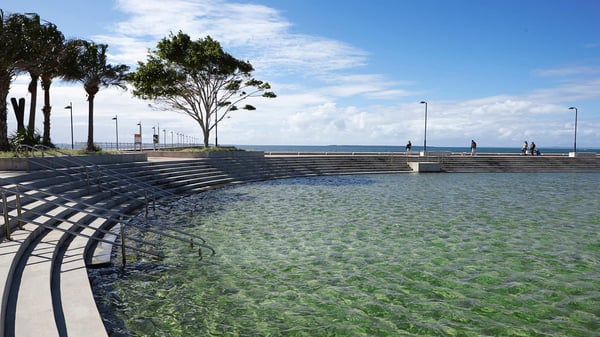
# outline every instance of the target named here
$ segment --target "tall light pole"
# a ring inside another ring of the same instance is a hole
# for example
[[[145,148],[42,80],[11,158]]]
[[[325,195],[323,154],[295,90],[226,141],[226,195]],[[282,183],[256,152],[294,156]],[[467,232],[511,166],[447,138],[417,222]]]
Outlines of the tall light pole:
[[[575,116],[574,141],[574,146],[573,150],[575,156],[576,154],[576,149],[577,131],[577,121],[578,109],[575,107],[569,107],[569,109],[574,109],[575,111]]]
[[[142,141],[142,125],[141,121],[137,124],[139,127],[139,135],[140,147],[140,151],[142,151],[143,144]]]
[[[115,115],[116,116],[111,119],[115,121],[116,143],[116,148],[118,152],[119,149],[118,130],[118,117],[119,116]]]
[[[419,103],[424,104],[425,104],[425,115],[424,138],[424,142],[423,151],[425,155],[426,153],[426,149],[427,131],[427,116],[428,104],[426,101],[422,101]]]
[[[70,120],[71,138],[71,145],[72,149],[74,149],[73,132],[73,121],[72,106],[72,102],[70,102],[70,104],[63,109],[69,109],[70,111]]]

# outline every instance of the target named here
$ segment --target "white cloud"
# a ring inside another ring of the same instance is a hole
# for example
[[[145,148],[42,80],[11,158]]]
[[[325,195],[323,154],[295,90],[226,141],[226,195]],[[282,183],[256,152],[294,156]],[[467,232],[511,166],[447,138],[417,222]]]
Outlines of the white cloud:
[[[112,62],[135,66],[136,61],[145,61],[147,50],[153,48],[161,38],[181,30],[195,38],[211,35],[236,57],[250,60],[255,67],[256,77],[270,82],[278,97],[274,99],[257,99],[252,101],[257,111],[236,111],[218,127],[221,144],[305,144],[310,145],[343,144],[402,145],[410,138],[414,144],[422,144],[424,129],[424,106],[419,103],[425,92],[434,96],[433,90],[421,88],[419,83],[411,80],[389,78],[387,74],[368,73],[369,53],[345,42],[312,35],[292,33],[303,29],[295,26],[278,11],[266,6],[214,0],[118,0],[116,8],[127,15],[126,19],[115,23],[112,31],[92,37],[94,41],[108,43]],[[448,146],[467,145],[475,138],[481,146],[519,146],[524,139],[535,140],[539,145],[570,146],[574,120],[567,106],[597,102],[600,97],[600,68],[591,66],[533,69],[532,74],[542,79],[559,80],[559,84],[540,82],[537,89],[511,95],[499,95],[452,100],[428,99],[428,145]],[[150,135],[153,124],[170,131],[199,136],[198,126],[186,115],[152,110],[144,102],[131,97],[131,93],[113,89],[102,89],[96,97],[96,140],[101,141],[114,141],[114,115],[118,114],[120,141],[131,141],[141,119],[144,126],[144,134]],[[87,124],[87,102],[80,84],[68,85],[58,81],[52,87],[53,113],[53,140],[64,143],[69,139],[67,111],[62,108],[72,100],[76,140],[85,141]],[[578,143],[597,146],[600,138],[600,120],[583,108],[578,131],[581,135]],[[27,97],[27,76],[21,76],[13,85],[9,97]],[[14,114],[10,111],[9,129],[14,129]]]
[[[533,74],[537,76],[548,77],[560,77],[575,76],[584,75],[582,76],[595,75],[600,74],[600,67],[592,66],[575,66],[571,67],[561,67],[557,68],[537,69],[533,70]]]

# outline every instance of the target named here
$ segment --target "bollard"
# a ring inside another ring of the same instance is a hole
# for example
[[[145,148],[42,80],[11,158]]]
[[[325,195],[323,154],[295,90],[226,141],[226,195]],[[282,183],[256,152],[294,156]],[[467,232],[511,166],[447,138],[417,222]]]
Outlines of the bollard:
[[[5,192],[2,192],[3,212],[5,223],[5,236],[6,240],[11,240],[10,233],[10,226],[8,214],[7,200]]]

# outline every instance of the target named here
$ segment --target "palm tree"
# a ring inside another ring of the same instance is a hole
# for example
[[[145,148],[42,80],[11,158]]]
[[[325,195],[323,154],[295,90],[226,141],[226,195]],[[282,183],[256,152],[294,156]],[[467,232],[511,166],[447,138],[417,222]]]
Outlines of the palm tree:
[[[20,49],[18,45],[18,33],[19,28],[14,19],[14,14],[5,18],[4,12],[0,9],[0,151],[10,151],[10,146],[8,138],[7,116],[7,99],[11,83],[20,70],[17,66],[20,59]]]
[[[105,87],[116,86],[123,89],[126,89],[127,72],[130,68],[123,64],[114,66],[107,63],[106,45],[83,40],[72,40],[66,43],[65,56],[63,63],[65,67],[63,78],[68,81],[77,81],[82,83],[88,96],[88,128],[87,151],[95,151],[93,136],[93,125],[94,99],[101,87]]]
[[[31,78],[28,89],[31,95],[30,109],[29,114],[29,123],[27,129],[27,135],[33,136],[35,131],[35,122],[37,99],[37,87],[39,78],[41,74],[41,67],[42,63],[41,58],[44,54],[44,38],[42,34],[43,31],[39,15],[34,13],[29,13],[25,14],[14,14],[10,16],[10,21],[16,35],[17,40],[13,47],[18,49],[20,54],[17,65],[22,71],[28,72]]]
[[[19,66],[21,68],[29,73],[31,79],[27,89],[31,95],[30,101],[29,120],[27,128],[27,134],[33,136],[35,132],[35,121],[37,101],[37,88],[38,82],[41,72],[41,63],[38,58],[43,54],[40,46],[41,38],[41,29],[40,18],[38,14],[33,13],[31,14],[16,14],[14,18],[21,22],[22,32],[20,35],[21,39],[20,44],[23,54]]]
[[[44,116],[44,123],[42,143],[48,146],[52,145],[50,137],[50,115],[51,111],[50,98],[50,88],[53,78],[59,77],[62,73],[62,62],[65,41],[62,33],[58,30],[54,24],[48,23],[42,27],[43,52],[40,56],[41,66],[41,84],[44,91],[44,106],[42,109]]]

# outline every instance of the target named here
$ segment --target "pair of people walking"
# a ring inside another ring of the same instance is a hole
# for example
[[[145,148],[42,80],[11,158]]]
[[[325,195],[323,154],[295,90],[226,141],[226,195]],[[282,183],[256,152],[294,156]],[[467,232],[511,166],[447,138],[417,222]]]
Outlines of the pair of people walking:
[[[534,144],[533,140],[528,148],[528,142],[526,141],[525,140],[521,149],[522,154],[524,155],[528,154],[528,150],[529,150],[529,154],[534,155],[540,155],[540,153],[535,143]]]

